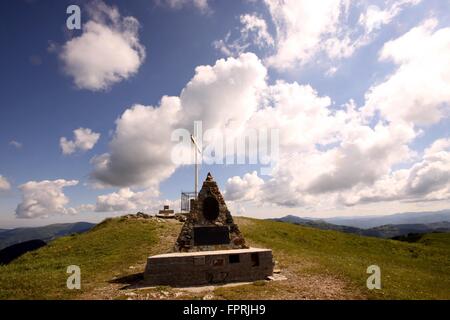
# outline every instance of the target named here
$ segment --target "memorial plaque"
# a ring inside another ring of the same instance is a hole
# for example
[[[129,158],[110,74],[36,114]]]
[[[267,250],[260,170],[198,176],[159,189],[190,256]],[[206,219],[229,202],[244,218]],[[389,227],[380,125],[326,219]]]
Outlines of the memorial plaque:
[[[194,227],[194,245],[215,245],[228,244],[230,241],[229,235],[229,231],[228,227],[224,226],[216,226],[212,227]]]

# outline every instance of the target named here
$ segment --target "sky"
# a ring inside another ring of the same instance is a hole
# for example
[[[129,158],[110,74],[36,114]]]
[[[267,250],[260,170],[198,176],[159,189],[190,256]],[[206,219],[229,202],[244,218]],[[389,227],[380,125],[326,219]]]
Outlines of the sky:
[[[59,1],[41,0],[13,0],[0,2],[0,38],[3,44],[0,54],[0,228],[43,225],[62,222],[85,221],[99,222],[107,217],[140,211],[155,213],[166,203],[178,211],[181,191],[194,191],[194,150],[189,135],[194,134],[200,149],[200,183],[210,171],[221,188],[231,214],[263,218],[292,214],[313,217],[379,215],[410,211],[432,211],[450,208],[450,0],[323,0],[254,0],[232,1],[208,0]]]

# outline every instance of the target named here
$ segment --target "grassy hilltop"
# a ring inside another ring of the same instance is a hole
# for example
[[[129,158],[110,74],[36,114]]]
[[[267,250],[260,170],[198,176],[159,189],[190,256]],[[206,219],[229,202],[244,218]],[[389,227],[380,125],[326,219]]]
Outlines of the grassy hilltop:
[[[0,266],[0,299],[193,299],[387,299],[450,299],[450,233],[427,234],[415,243],[411,243],[365,237],[333,231],[320,230],[286,223],[245,218],[235,218],[251,246],[273,248],[276,265],[289,280],[267,282],[261,281],[246,285],[217,287],[200,290],[185,290],[167,287],[145,288],[136,288],[146,263],[146,256],[170,251],[182,224],[175,221],[162,221],[154,219],[136,219],[123,217],[105,220],[87,233],[59,238],[43,248],[26,254],[7,266]],[[366,287],[367,267],[374,264],[381,266],[382,290],[369,291]],[[68,290],[66,286],[66,268],[70,265],[77,265],[81,267],[82,290]]]

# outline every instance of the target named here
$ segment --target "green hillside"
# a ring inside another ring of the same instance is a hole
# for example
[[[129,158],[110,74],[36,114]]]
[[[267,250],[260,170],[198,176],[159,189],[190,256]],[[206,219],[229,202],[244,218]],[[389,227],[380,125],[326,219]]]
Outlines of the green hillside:
[[[280,222],[242,218],[235,218],[251,246],[272,247],[277,266],[288,280],[266,282],[260,281],[253,284],[189,290],[165,287],[149,288],[139,288],[139,281],[146,262],[146,256],[170,251],[182,224],[176,221],[164,221],[152,219],[121,217],[105,221],[86,233],[59,238],[43,248],[26,254],[9,265],[0,267],[0,299],[200,299],[204,298],[223,299],[425,299],[450,299],[450,233],[427,234],[416,243],[412,243],[364,237],[333,231],[321,230]],[[366,287],[366,267],[374,264],[379,265],[382,273],[382,290],[369,291]],[[81,267],[82,290],[67,290],[66,285],[66,268],[70,265],[77,265]]]

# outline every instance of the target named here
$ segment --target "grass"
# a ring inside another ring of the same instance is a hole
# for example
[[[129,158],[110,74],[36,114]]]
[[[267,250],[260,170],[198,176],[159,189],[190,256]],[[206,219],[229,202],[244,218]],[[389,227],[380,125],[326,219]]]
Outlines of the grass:
[[[311,275],[332,275],[338,279],[348,280],[350,288],[369,298],[378,299],[450,299],[450,233],[434,233],[425,235],[422,239],[415,243],[410,243],[366,237],[332,231],[327,231],[278,222],[254,220],[250,223],[242,223],[242,230],[248,239],[257,244],[272,248],[282,267],[286,268],[290,266],[295,272],[305,272]],[[382,290],[367,290],[366,281],[369,275],[366,271],[369,265],[377,265],[381,268]],[[228,288],[219,292],[223,297],[228,298]],[[253,292],[258,289],[252,286],[249,290]]]
[[[415,243],[410,243],[364,237],[332,231],[319,230],[285,223],[244,218],[236,219],[249,243],[254,246],[271,248],[282,272],[288,276],[288,281],[256,282],[252,284],[233,287],[223,287],[213,290],[214,297],[218,299],[352,299],[356,298],[383,299],[450,299],[450,234],[427,234]],[[60,238],[52,242],[48,246],[26,254],[9,265],[0,267],[0,299],[67,299],[100,298],[121,299],[128,298],[123,291],[98,294],[99,289],[108,288],[115,279],[142,272],[148,255],[165,252],[170,249],[181,227],[180,223],[160,222],[153,220],[116,218],[107,220],[87,233]],[[382,290],[369,291],[366,287],[367,267],[374,264],[381,267]],[[70,265],[77,265],[81,267],[82,290],[67,290],[66,285],[67,275],[66,268]],[[166,288],[156,288],[152,290],[142,290],[146,294],[157,299],[162,291],[170,298],[184,299],[186,295],[177,295],[176,289]],[[192,294],[189,298],[201,298],[202,295]]]
[[[162,224],[157,224],[140,220],[111,219],[100,224],[87,233],[60,238],[52,242],[47,246],[37,251],[28,253],[9,265],[0,267],[0,299],[75,299],[87,292],[91,291],[116,277],[124,276],[130,273],[129,267],[134,264],[145,262],[145,258],[159,242],[159,235],[164,233],[169,226]],[[67,290],[66,281],[69,275],[66,271],[68,265],[77,265],[81,268],[82,290]]]

